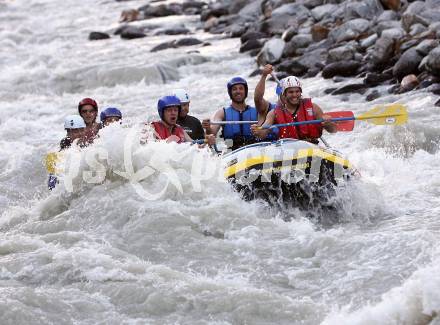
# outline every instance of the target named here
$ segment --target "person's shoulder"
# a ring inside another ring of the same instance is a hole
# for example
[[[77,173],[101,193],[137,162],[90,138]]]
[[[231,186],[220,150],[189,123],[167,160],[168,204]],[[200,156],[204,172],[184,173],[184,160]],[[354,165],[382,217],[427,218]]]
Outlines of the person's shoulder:
[[[187,118],[192,121],[197,123],[201,123],[199,119],[193,116],[189,115],[187,115]]]

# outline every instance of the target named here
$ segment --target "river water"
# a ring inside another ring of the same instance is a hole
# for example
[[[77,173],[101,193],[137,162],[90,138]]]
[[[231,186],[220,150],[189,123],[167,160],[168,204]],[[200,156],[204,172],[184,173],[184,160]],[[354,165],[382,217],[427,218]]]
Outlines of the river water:
[[[113,32],[122,10],[143,5],[144,1],[117,2],[106,1],[2,0],[0,7],[0,324],[402,324],[439,324],[440,300],[440,129],[435,95],[420,91],[399,95],[387,95],[368,103],[360,95],[336,96],[324,95],[324,89],[336,85],[319,77],[303,80],[305,92],[326,110],[352,110],[357,114],[367,111],[377,104],[398,102],[407,105],[410,117],[407,125],[395,127],[377,126],[358,121],[352,132],[325,136],[327,141],[349,158],[363,177],[341,191],[339,199],[343,202],[338,223],[325,227],[307,218],[306,213],[295,210],[280,211],[258,201],[245,203],[221,178],[220,160],[209,152],[192,147],[150,142],[142,147],[137,140],[144,121],[156,119],[156,100],[176,88],[187,88],[192,96],[191,113],[202,119],[228,103],[226,81],[236,75],[248,76],[255,68],[254,59],[238,53],[239,41],[206,34],[198,29],[198,16],[160,18],[138,24],[169,26],[183,23],[211,45],[174,49],[150,53],[152,47],[175,36],[153,36],[127,42],[114,35],[110,40],[91,42],[87,40],[88,33],[97,30]],[[51,194],[46,188],[47,174],[43,159],[48,152],[55,151],[64,133],[62,122],[66,115],[76,113],[77,102],[84,97],[94,97],[101,107],[118,106],[124,113],[124,125],[105,128],[96,144],[81,151],[72,149],[65,155],[82,158],[74,168],[76,175],[88,175],[88,183],[80,177],[60,184]],[[275,84],[267,82],[267,98],[275,101]],[[251,99],[258,78],[248,78]],[[93,164],[99,155],[107,159],[105,164]],[[286,214],[293,218],[290,222],[283,221]],[[92,164],[83,162],[91,156]]]

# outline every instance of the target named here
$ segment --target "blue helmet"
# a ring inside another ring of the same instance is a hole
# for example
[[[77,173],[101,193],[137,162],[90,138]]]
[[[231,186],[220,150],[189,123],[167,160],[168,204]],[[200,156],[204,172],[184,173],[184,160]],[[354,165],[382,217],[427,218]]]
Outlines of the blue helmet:
[[[232,100],[232,87],[235,85],[240,84],[244,85],[245,89],[245,98],[247,97],[248,93],[248,86],[247,82],[244,78],[240,77],[234,77],[227,83],[227,87],[229,96]]]
[[[122,114],[120,110],[114,107],[110,107],[108,108],[107,108],[103,111],[100,114],[100,118],[101,122],[103,122],[109,117],[118,117],[122,119]]]
[[[165,96],[161,98],[160,98],[157,105],[159,115],[162,120],[163,120],[163,117],[164,111],[167,107],[178,106],[179,110],[179,114],[180,113],[181,107],[181,102],[178,97],[174,96]]]

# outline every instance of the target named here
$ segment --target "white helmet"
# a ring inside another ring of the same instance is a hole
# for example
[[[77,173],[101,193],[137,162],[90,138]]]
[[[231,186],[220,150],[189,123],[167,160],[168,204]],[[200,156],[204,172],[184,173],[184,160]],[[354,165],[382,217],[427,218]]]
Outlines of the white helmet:
[[[84,121],[82,117],[78,115],[70,115],[66,117],[64,123],[64,128],[67,129],[74,129],[85,128],[86,126]]]
[[[302,91],[302,85],[300,81],[297,77],[293,76],[288,76],[290,77],[283,78],[280,82],[280,84],[282,89],[282,93],[283,95],[288,88],[296,87],[300,88],[301,93]]]
[[[172,95],[178,97],[181,103],[189,103],[190,101],[190,97],[186,90],[182,89],[175,89]]]

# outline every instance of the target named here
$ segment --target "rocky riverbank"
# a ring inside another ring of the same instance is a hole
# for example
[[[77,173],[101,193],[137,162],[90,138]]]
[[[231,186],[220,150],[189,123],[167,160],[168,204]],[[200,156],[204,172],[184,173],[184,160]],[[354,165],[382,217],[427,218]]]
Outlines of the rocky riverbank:
[[[278,77],[293,75],[304,77],[313,77],[320,73],[323,78],[331,78],[335,81],[345,81],[341,87],[326,89],[325,92],[335,95],[347,93],[361,93],[368,100],[379,98],[384,92],[393,93],[402,93],[420,89],[440,95],[440,0],[414,1],[384,0],[351,1],[329,0],[307,0],[299,1],[277,0],[222,0],[209,3],[190,0],[179,3],[151,3],[136,9],[128,9],[121,13],[121,27],[114,32],[124,38],[129,39],[147,36],[150,32],[146,27],[131,26],[129,22],[172,15],[199,15],[201,22],[200,27],[211,34],[220,34],[226,37],[240,37],[241,43],[240,52],[245,52],[256,58],[256,67],[269,63],[275,66]],[[161,44],[151,51],[157,51],[172,47],[189,46],[204,43],[195,38],[185,37]],[[171,35],[191,34],[189,30],[182,26],[176,27],[154,29],[154,35],[161,33]],[[440,107],[440,99],[435,104]]]

